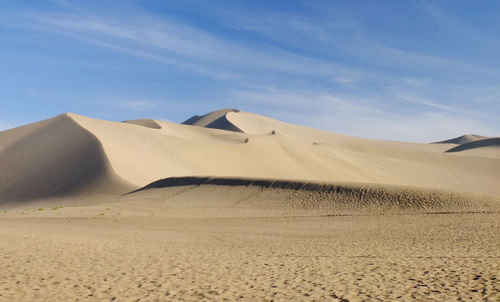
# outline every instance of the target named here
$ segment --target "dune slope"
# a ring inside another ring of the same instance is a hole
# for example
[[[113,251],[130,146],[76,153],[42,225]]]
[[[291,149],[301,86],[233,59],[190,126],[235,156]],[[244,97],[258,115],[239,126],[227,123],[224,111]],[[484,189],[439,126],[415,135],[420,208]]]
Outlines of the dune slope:
[[[190,125],[209,128],[219,129],[237,132],[244,132],[236,126],[227,119],[227,114],[230,112],[240,112],[236,109],[223,109],[219,110],[200,116],[196,115],[183,122],[182,124]]]
[[[0,203],[6,204],[20,201],[55,198],[60,197],[75,197],[101,195],[107,195],[111,196],[130,188],[127,183],[114,174],[100,143],[94,136],[76,123],[67,115],[61,115],[45,121],[0,133],[0,141],[12,143],[3,147],[0,156]]]
[[[118,196],[139,188],[157,180],[169,177],[202,176],[281,179],[309,182],[344,182],[407,186],[494,195],[500,194],[500,160],[496,150],[488,150],[488,156],[484,156],[484,148],[475,148],[473,153],[463,156],[463,152],[444,152],[451,148],[449,144],[417,144],[363,139],[281,122],[267,117],[235,110],[227,109],[191,119],[190,125],[143,119],[122,123],[99,120],[73,114],[62,115],[42,122],[6,131],[0,133],[0,167],[2,171],[0,187],[0,200],[4,203],[18,200],[22,201],[60,197],[82,197],[94,194]],[[227,125],[223,129],[214,129],[209,126],[215,122]]]
[[[477,140],[461,144],[446,151],[447,152],[458,152],[477,148],[492,147],[500,148],[500,138],[487,138],[485,139]]]
[[[156,216],[191,217],[242,217],[255,216],[259,217],[274,216],[318,216],[363,215],[423,213],[500,213],[500,198],[489,196],[449,192],[440,190],[423,190],[410,187],[351,183],[327,183],[257,179],[211,177],[171,177],[154,182],[140,189],[120,197],[121,211],[128,208],[131,215],[147,215],[151,209]]]
[[[137,125],[149,128],[156,129],[161,129],[161,125],[160,125],[155,121],[151,119],[137,119],[135,120],[131,120],[123,121],[123,123],[128,123]]]
[[[433,143],[436,144],[457,144],[459,145],[476,141],[478,140],[487,139],[488,137],[472,134],[467,134],[454,138],[437,142]]]

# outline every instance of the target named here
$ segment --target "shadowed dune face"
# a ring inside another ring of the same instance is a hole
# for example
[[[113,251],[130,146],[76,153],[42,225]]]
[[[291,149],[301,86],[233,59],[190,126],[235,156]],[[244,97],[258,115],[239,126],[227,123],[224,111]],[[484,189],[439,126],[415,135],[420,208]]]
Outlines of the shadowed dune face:
[[[424,213],[493,213],[500,212],[500,199],[495,197],[471,194],[456,193],[439,190],[425,190],[408,187],[381,185],[339,183],[335,184],[303,182],[299,181],[281,181],[265,179],[224,178],[216,177],[173,177],[157,181],[122,197],[121,201],[135,202],[140,209],[142,201],[150,203],[156,202],[169,209],[169,215],[176,215],[221,217],[253,215],[260,216],[286,215],[314,215],[318,216],[341,215],[361,215]],[[154,208],[156,212],[161,213],[161,207],[148,205],[147,208]]]
[[[151,119],[138,119],[134,120],[130,120],[124,121],[122,122],[125,123],[133,124],[149,128],[154,129],[160,129],[162,128],[160,124],[159,124],[155,121]]]
[[[352,137],[286,123],[254,114],[227,109],[201,116],[193,117],[190,123],[202,125],[201,127],[145,119],[121,123],[99,120],[73,114],[60,116],[46,121],[6,131],[0,133],[0,166],[1,170],[0,199],[3,203],[16,200],[24,201],[60,197],[68,198],[89,196],[97,194],[118,196],[165,177],[208,175],[217,177],[266,178],[331,183],[341,182],[383,184],[486,194],[500,195],[500,157],[495,146],[476,148],[460,152],[444,152],[451,147],[447,144],[418,144],[372,140]],[[203,127],[212,124],[222,117],[244,133]]]
[[[477,140],[461,144],[461,145],[457,146],[446,151],[447,152],[458,152],[472,149],[488,147],[493,147],[498,148],[498,152],[500,153],[500,138],[489,138],[485,139]]]
[[[130,187],[112,172],[101,145],[95,137],[76,123],[67,115],[61,115],[46,121],[42,122],[28,134],[0,152],[0,203],[8,203],[26,200],[70,196],[74,197],[84,193],[90,193],[94,190],[102,194],[114,194]],[[10,133],[3,133],[2,135],[16,136],[15,129]]]
[[[0,133],[0,278],[2,282],[0,301],[138,300],[159,301],[237,300],[252,301],[372,301],[447,301],[451,299],[466,301],[498,301],[498,278],[500,251],[498,228],[500,213],[500,160],[496,145],[446,153],[452,144],[415,144],[361,139],[289,124],[249,113],[229,111],[223,114],[224,118],[245,133],[155,121],[161,128],[152,127],[148,121],[117,123],[70,114]],[[87,198],[77,208],[75,197]],[[58,204],[49,205],[53,197]]]
[[[467,134],[458,137],[447,140],[436,142],[433,144],[457,144],[459,145],[472,142],[479,140],[487,139],[488,137],[472,134]]]
[[[231,112],[240,112],[236,109],[222,109],[209,113],[205,115],[201,116],[196,115],[183,122],[182,124],[202,127],[209,128],[218,129],[236,132],[243,132],[242,130],[232,123],[227,119],[227,114]]]

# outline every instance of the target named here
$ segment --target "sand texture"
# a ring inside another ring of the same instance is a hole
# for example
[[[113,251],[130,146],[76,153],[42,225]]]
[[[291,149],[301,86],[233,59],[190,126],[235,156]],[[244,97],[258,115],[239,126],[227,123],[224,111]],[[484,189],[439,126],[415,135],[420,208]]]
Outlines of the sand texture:
[[[146,217],[142,218],[121,218],[117,216],[96,216],[92,218],[38,219],[26,214],[25,218],[0,219],[0,301],[273,301],[461,301],[498,301],[500,297],[500,265],[499,214],[442,214],[414,215],[259,218],[188,218],[166,219]]]
[[[191,125],[141,119],[122,123],[99,120],[73,114],[65,114],[40,122],[9,130],[0,133],[0,206],[19,206],[24,203],[62,198],[66,204],[91,202],[96,196],[113,198],[163,178],[178,176],[205,176],[284,179],[307,181],[364,183],[407,186],[496,195],[500,194],[500,150],[496,143],[480,144],[483,138],[466,144],[456,152],[446,152],[458,145],[453,143],[420,144],[362,139],[285,123],[255,114],[228,109],[192,118],[185,122]],[[487,142],[495,142],[499,139],[487,138]],[[212,128],[214,123],[225,130]]]
[[[370,140],[312,129],[233,109],[225,109],[188,119],[183,124],[147,119],[113,122],[94,119],[74,114],[67,114],[0,133],[0,301],[394,301],[500,301],[500,150],[497,139],[471,135],[431,144],[423,144]]]

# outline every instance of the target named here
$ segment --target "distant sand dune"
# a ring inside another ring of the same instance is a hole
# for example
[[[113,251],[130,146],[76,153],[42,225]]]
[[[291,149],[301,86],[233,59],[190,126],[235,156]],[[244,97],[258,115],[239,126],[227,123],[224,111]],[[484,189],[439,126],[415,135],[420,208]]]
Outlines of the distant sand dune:
[[[490,147],[494,147],[499,148],[499,153],[500,151],[500,138],[487,138],[485,139],[477,140],[461,144],[461,145],[452,148],[446,151],[447,152],[458,152],[477,148]]]
[[[131,120],[123,121],[123,123],[127,123],[134,124],[149,128],[156,129],[160,129],[162,128],[160,124],[159,124],[155,121],[151,119],[138,119],[134,120]]]
[[[182,124],[198,126],[202,127],[218,129],[239,132],[244,132],[232,123],[227,119],[227,114],[230,112],[240,112],[236,109],[223,109],[221,110],[215,111],[202,116],[195,115],[182,123]]]
[[[437,144],[448,144],[446,143],[453,144],[459,144],[459,145],[476,141],[488,138],[488,137],[472,134],[468,134],[447,140],[436,142],[434,143]]]

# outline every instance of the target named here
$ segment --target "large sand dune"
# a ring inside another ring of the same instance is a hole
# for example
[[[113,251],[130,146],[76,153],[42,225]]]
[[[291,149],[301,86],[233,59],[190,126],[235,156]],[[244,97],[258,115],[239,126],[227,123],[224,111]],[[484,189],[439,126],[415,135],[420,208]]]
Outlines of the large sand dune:
[[[40,199],[62,198],[90,200],[104,196],[110,196],[130,189],[132,186],[115,174],[110,166],[108,159],[99,140],[92,134],[78,124],[69,115],[61,115],[48,120],[3,132],[0,135],[1,148],[0,163],[0,202],[14,207],[17,203]]]
[[[118,196],[163,178],[177,176],[207,176],[284,179],[307,181],[364,183],[407,186],[494,195],[500,194],[500,164],[498,148],[476,148],[473,154],[464,148],[470,144],[476,145],[484,140],[466,143],[462,152],[445,152],[457,145],[443,144],[420,144],[362,139],[285,123],[255,114],[229,109],[217,111],[203,116],[196,116],[185,122],[189,125],[143,119],[121,123],[99,120],[73,114],[66,114],[44,121],[0,133],[0,204],[13,204],[31,201],[62,198],[66,200],[83,199],[88,196]]]
[[[190,118],[184,125],[148,119],[114,122],[67,114],[0,133],[0,301],[368,301],[498,301],[500,297],[500,242],[498,234],[500,217],[500,152],[495,138],[468,137],[436,144],[418,144],[362,139],[285,123],[254,114],[228,109]]]

